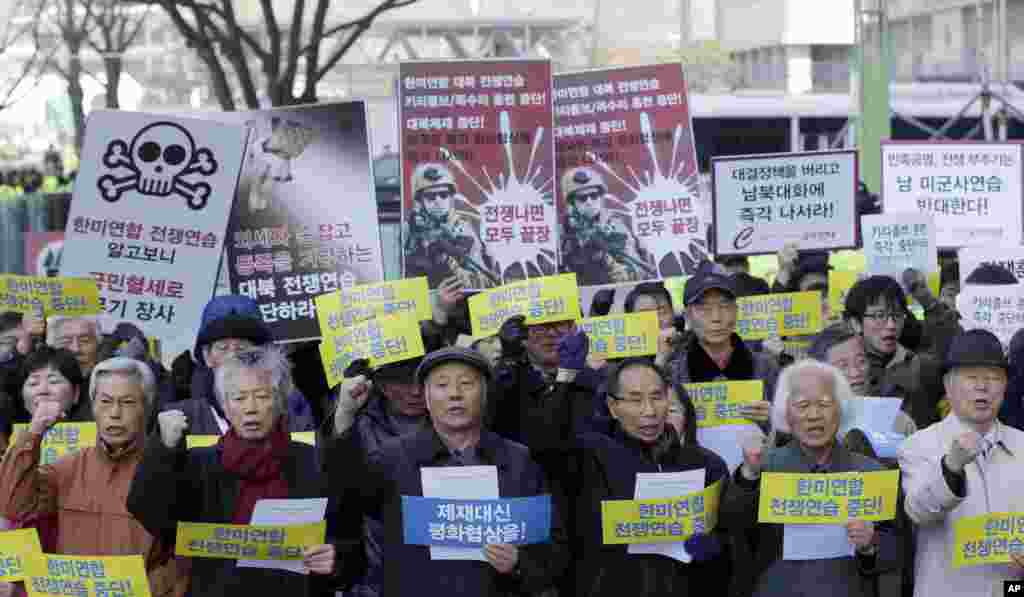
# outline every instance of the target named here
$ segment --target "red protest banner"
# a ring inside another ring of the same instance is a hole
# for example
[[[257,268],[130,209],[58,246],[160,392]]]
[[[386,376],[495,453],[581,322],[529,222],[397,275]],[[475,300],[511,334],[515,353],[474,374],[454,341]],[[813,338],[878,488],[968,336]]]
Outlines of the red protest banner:
[[[407,278],[426,276],[432,289],[448,277],[459,276],[467,288],[489,288],[520,279],[552,275],[557,271],[552,122],[551,67],[548,61],[518,60],[514,61],[460,61],[403,63],[400,68],[399,94],[403,189],[403,275]]]

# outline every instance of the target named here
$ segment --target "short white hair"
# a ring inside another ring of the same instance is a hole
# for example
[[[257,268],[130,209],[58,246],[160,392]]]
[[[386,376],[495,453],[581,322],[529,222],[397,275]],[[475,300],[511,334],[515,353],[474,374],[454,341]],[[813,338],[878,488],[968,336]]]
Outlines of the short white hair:
[[[52,347],[57,347],[57,343],[60,332],[66,323],[77,321],[83,321],[89,323],[94,333],[97,344],[102,340],[101,335],[101,325],[99,319],[93,316],[77,316],[73,317],[57,316],[53,316],[48,319],[47,324],[47,344]]]
[[[292,393],[293,383],[291,372],[291,365],[283,351],[273,344],[254,347],[249,350],[232,354],[214,374],[214,394],[222,408],[225,407],[225,389],[233,378],[242,372],[257,372],[270,374],[271,379],[271,387],[276,413],[280,415],[286,413],[288,396]]]
[[[103,379],[112,375],[122,375],[133,378],[139,383],[143,393],[147,411],[151,410],[155,404],[157,388],[155,376],[149,366],[138,360],[126,357],[114,357],[101,362],[94,367],[91,374],[89,395],[91,401],[95,401],[99,382]]]
[[[833,390],[833,398],[838,402],[840,411],[839,429],[842,429],[848,415],[849,401],[855,399],[852,389],[842,372],[830,364],[810,359],[802,359],[785,368],[779,376],[771,412],[771,423],[774,430],[786,433],[792,432],[786,418],[788,400],[795,394],[796,382],[800,376],[809,373],[816,373],[830,380]]]

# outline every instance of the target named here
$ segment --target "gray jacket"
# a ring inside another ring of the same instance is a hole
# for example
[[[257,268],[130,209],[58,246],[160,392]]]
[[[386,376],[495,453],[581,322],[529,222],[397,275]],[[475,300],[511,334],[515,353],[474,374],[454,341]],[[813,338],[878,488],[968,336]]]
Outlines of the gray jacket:
[[[760,483],[746,480],[737,469],[733,482],[726,487],[720,510],[721,523],[736,532],[757,530],[757,549],[749,572],[754,584],[754,597],[873,597],[876,593],[877,574],[897,569],[903,561],[903,546],[898,532],[891,521],[876,523],[879,540],[878,552],[871,559],[860,556],[830,559],[792,561],[782,560],[784,525],[757,523]],[[763,457],[763,472],[810,473],[814,464],[803,453],[796,441],[791,441],[784,446],[766,451]],[[884,469],[878,462],[851,452],[837,442],[828,472],[879,471]]]

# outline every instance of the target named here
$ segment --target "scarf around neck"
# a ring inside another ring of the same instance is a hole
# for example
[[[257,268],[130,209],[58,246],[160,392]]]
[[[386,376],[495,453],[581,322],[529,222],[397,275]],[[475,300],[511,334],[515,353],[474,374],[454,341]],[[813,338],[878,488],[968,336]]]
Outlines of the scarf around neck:
[[[257,501],[261,499],[280,498],[287,498],[289,494],[288,485],[282,474],[282,462],[287,453],[290,438],[282,418],[276,425],[268,437],[259,441],[251,441],[241,438],[232,427],[220,438],[218,446],[221,456],[221,462],[225,470],[236,475],[239,479],[239,491],[232,522],[234,524],[249,525],[251,521],[253,510]]]

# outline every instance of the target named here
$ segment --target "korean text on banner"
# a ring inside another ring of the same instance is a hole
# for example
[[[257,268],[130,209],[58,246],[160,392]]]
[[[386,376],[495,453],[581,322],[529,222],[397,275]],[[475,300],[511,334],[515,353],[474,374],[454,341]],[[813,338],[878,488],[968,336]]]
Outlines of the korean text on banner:
[[[551,62],[539,60],[494,60],[482,61],[410,62],[400,64],[398,81],[399,117],[403,186],[403,271],[406,278],[426,276],[432,289],[450,276],[459,275],[467,289],[492,288],[513,280],[557,274],[557,216],[554,204],[554,149],[551,86]]]
[[[26,314],[35,313],[41,308],[45,316],[70,316],[93,315],[101,312],[97,283],[93,278],[56,278],[10,275],[2,275],[0,279],[0,309]]]
[[[761,477],[758,522],[782,524],[828,524],[845,525],[851,520],[882,521],[895,519],[899,470],[891,471],[833,473],[823,474],[801,473],[764,473]]]
[[[1024,512],[988,514],[958,519],[954,526],[954,540],[952,564],[954,569],[968,566],[1010,563],[1010,553],[1024,554]]]
[[[35,554],[25,558],[25,587],[30,597],[50,597],[54,595],[84,595],[90,597],[121,595],[136,597],[150,597],[151,593],[142,555],[120,556],[74,556]]]
[[[225,559],[285,560],[302,560],[304,548],[325,543],[326,523],[322,522],[311,524],[271,526],[198,523],[178,522],[175,553],[180,556]]]
[[[758,340],[776,336],[796,336],[817,334],[822,330],[821,295],[818,291],[747,296],[738,299],[737,333],[745,340]]]
[[[702,196],[685,81],[679,65],[665,64],[591,70],[554,76],[556,158],[560,230],[561,272],[577,272],[580,287],[633,282],[694,273],[701,259],[710,255],[707,239],[710,226],[710,203]]]
[[[712,171],[715,255],[750,255],[779,252],[787,243],[798,243],[801,249],[825,249],[848,248],[855,246],[857,159],[856,151],[838,151],[713,158]]]
[[[420,545],[458,547],[482,547],[488,544],[528,545],[550,541],[552,506],[550,494],[528,497],[487,500],[461,500],[407,496],[402,496],[402,511],[404,542],[409,545]]]
[[[177,339],[190,326],[197,326],[206,304],[214,294],[221,255],[248,136],[246,128],[161,115],[101,110],[90,114],[65,237],[61,276],[95,278],[101,306],[106,315],[138,325],[148,336]]]
[[[871,275],[885,275],[893,277],[902,284],[902,272],[910,267],[924,274],[935,272],[938,266],[934,223],[931,214],[886,214],[863,216],[861,220],[864,251],[867,263],[866,270]]]
[[[387,316],[377,317],[343,328],[336,334],[328,334],[325,329],[324,339],[320,346],[321,356],[330,387],[335,387],[339,383],[349,365],[357,359],[368,359],[371,368],[423,356],[425,352],[418,317],[415,313],[406,311]]]
[[[324,334],[337,334],[339,329],[373,317],[390,315],[403,312],[414,312],[420,321],[432,318],[432,311],[426,277],[419,278],[389,281],[357,286],[318,296],[315,300],[317,315],[320,327]]]
[[[41,445],[40,465],[52,464],[64,456],[76,452],[82,448],[95,446],[97,441],[97,428],[96,423],[90,422],[80,423],[57,423],[44,434]],[[19,434],[29,432],[29,424],[15,424],[13,428],[15,442]]]
[[[660,332],[657,313],[650,311],[636,313],[612,315],[585,319],[579,322],[578,327],[587,334],[590,344],[590,355],[602,359],[652,355],[656,354],[658,337]]]
[[[516,315],[525,315],[527,324],[536,324],[563,321],[573,321],[580,318],[579,303],[579,289],[576,282],[575,274],[564,274],[537,279],[526,280],[513,283],[475,295],[468,300],[474,338],[480,338],[496,334],[506,319]]]
[[[41,554],[42,550],[36,528],[28,528],[16,530],[0,531],[0,582],[17,582],[24,579],[24,558],[31,554]]]
[[[208,113],[202,117],[249,127],[253,129],[230,223],[224,263],[233,293],[246,295],[258,301],[263,318],[276,340],[301,340],[319,337],[314,297],[346,287],[384,279],[379,231],[378,212],[372,171],[366,105],[362,100],[276,108],[254,111]]]
[[[751,423],[751,420],[740,416],[739,410],[741,406],[763,400],[764,385],[762,380],[713,382],[685,384],[684,386],[695,407],[698,428],[707,428],[731,425],[745,425]]]
[[[1022,237],[1022,146],[1019,142],[1001,143],[913,143],[890,142],[882,144],[883,208],[885,213],[922,213],[934,215],[938,247],[951,248],[969,246],[1020,245]]]
[[[982,265],[997,265],[1009,271],[1019,282],[1024,281],[1024,247],[1011,247],[1002,246],[995,248],[965,248],[957,251],[959,267],[961,287],[969,284],[968,280],[975,271]]]
[[[718,481],[699,492],[679,498],[631,500],[606,500],[601,502],[603,545],[627,544],[673,543],[684,541],[694,534],[707,533],[716,528],[722,481]]]
[[[958,311],[961,315],[961,324],[964,330],[985,329],[996,335],[1006,348],[1013,336],[1024,324],[1024,284],[1017,283],[1009,285],[999,284],[969,284],[962,287],[957,299]]]

